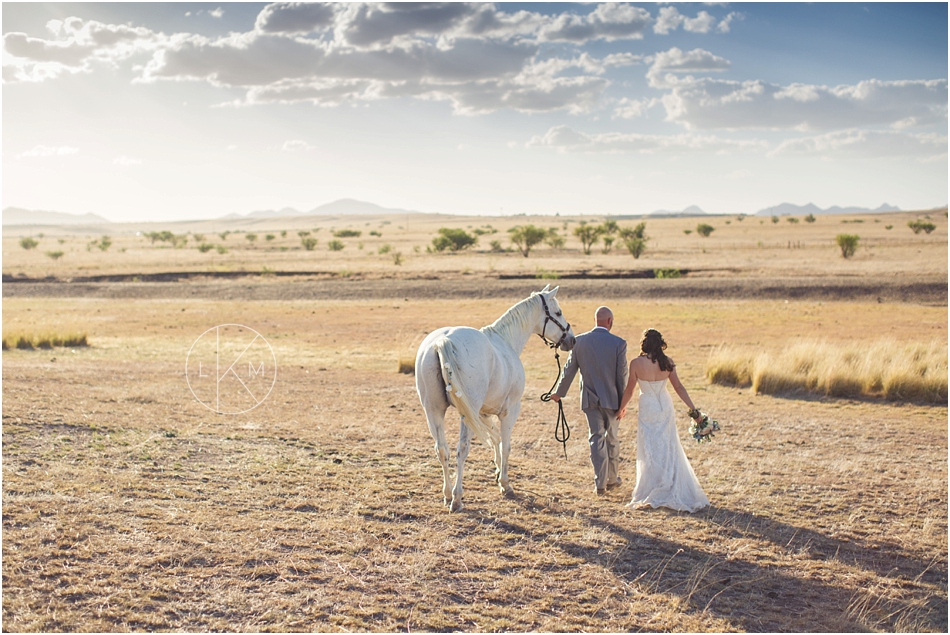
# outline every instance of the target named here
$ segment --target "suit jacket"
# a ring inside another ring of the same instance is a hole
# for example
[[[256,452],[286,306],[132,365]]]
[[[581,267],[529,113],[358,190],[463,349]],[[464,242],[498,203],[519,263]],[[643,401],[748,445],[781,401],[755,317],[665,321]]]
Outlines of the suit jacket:
[[[581,374],[581,409],[598,408],[617,410],[626,385],[629,373],[626,358],[627,343],[624,339],[612,334],[604,328],[597,328],[577,336],[575,345],[570,354],[554,393],[563,399],[579,369]]]

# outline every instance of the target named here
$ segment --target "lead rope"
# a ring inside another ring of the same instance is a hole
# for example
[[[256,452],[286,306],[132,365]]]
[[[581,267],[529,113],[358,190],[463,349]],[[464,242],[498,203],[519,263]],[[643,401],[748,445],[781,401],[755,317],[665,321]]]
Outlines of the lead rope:
[[[557,401],[558,411],[554,434],[556,441],[561,442],[565,460],[567,459],[566,448],[566,444],[570,436],[570,429],[564,412],[562,399]],[[555,357],[558,367],[558,372],[554,383],[549,391],[540,396],[541,402],[547,402],[551,401],[551,396],[561,376],[561,364],[559,358],[559,352],[555,348]]]

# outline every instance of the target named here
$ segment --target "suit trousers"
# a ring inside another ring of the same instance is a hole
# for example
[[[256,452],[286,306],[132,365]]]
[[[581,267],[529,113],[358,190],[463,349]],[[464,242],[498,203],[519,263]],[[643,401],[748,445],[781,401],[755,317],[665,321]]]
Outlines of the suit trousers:
[[[618,424],[614,410],[599,408],[583,409],[589,425],[589,435],[590,457],[594,472],[595,484],[597,489],[605,488],[608,484],[612,485],[620,481],[618,473],[619,461],[619,447]]]

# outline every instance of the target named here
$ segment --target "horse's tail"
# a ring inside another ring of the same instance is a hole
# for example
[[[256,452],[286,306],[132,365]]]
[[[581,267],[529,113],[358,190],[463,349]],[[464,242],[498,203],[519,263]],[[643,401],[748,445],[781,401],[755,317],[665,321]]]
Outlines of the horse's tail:
[[[491,421],[485,421],[471,403],[467,395],[463,392],[458,371],[457,350],[452,341],[446,337],[435,344],[441,363],[442,375],[445,383],[447,396],[450,402],[458,409],[466,424],[476,437],[493,448],[497,447],[500,442],[500,434],[491,423]]]

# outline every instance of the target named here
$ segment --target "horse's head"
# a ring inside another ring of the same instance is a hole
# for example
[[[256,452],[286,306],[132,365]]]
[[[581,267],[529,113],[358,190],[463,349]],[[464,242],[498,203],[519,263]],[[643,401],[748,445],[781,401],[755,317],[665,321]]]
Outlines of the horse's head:
[[[570,325],[564,317],[555,296],[558,288],[550,289],[548,284],[537,294],[541,301],[541,319],[539,323],[539,334],[551,348],[559,348],[564,351],[572,350],[576,342],[575,336]]]

